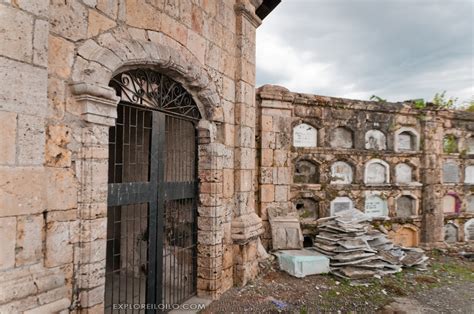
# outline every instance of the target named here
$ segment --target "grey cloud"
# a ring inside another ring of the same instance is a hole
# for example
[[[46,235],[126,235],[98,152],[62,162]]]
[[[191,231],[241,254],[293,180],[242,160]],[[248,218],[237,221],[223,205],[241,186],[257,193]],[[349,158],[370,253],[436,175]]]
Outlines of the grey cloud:
[[[473,19],[473,2],[469,0],[391,0],[387,1],[373,0],[285,0],[266,19],[258,31],[275,36],[283,43],[293,48],[294,53],[312,53],[315,61],[324,64],[331,64],[332,82],[326,87],[314,86],[314,90],[301,91],[337,96],[344,96],[338,86],[352,84],[354,92],[368,95],[373,92],[380,92],[380,96],[395,100],[424,97],[429,100],[436,92],[447,90],[449,95],[467,99],[473,94]],[[288,76],[298,76],[298,69],[275,78],[272,74],[278,73],[278,66],[285,60],[275,60],[275,71],[263,73],[257,60],[257,84],[284,82]],[[257,52],[266,43],[257,41]]]

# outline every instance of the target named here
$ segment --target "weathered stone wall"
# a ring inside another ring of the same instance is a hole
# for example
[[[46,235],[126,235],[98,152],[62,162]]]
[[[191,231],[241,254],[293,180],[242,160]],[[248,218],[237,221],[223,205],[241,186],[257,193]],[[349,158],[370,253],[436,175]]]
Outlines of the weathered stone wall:
[[[464,223],[474,217],[472,187],[474,155],[472,140],[474,133],[474,115],[470,113],[430,109],[418,110],[410,103],[378,103],[293,93],[280,86],[265,85],[257,91],[258,123],[259,134],[257,138],[259,191],[258,196],[259,212],[265,228],[263,243],[267,248],[271,248],[271,235],[267,209],[274,207],[289,207],[300,213],[304,234],[310,235],[314,233],[315,220],[348,207],[354,207],[372,215],[375,224],[382,225],[396,242],[412,247],[420,243],[437,244],[472,240]],[[448,237],[455,231],[455,241]]]
[[[0,87],[0,276],[0,312],[58,312],[66,309],[99,312],[103,308],[107,207],[108,129],[115,123],[117,98],[108,84],[114,74],[135,67],[149,67],[163,72],[181,83],[194,97],[201,109],[203,118],[199,125],[199,162],[200,198],[198,226],[198,293],[215,298],[234,284],[244,284],[257,273],[256,250],[258,236],[263,231],[261,221],[255,212],[255,89],[255,29],[261,23],[254,10],[262,1],[239,0],[223,1],[68,0],[4,1],[0,3],[0,76],[3,82]]]

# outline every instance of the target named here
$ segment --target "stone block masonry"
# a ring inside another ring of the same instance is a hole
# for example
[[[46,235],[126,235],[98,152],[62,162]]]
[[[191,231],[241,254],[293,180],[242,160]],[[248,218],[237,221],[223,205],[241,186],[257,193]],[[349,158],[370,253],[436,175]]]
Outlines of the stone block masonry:
[[[257,0],[208,1],[81,0],[0,1],[0,79],[0,148],[0,312],[50,313],[103,313],[106,296],[111,294],[105,288],[106,274],[114,265],[107,264],[109,228],[113,230],[108,204],[110,188],[109,165],[114,165],[115,151],[109,151],[112,131],[119,119],[118,103],[128,100],[111,85],[111,79],[130,70],[142,69],[165,76],[185,90],[195,103],[201,119],[195,123],[197,149],[196,174],[196,246],[194,278],[189,278],[199,296],[215,299],[234,285],[244,285],[258,274],[257,249],[260,239],[269,248],[271,234],[268,222],[269,212],[282,207],[297,211],[304,224],[304,232],[310,234],[315,218],[352,207],[368,211],[382,223],[396,240],[408,244],[471,241],[474,212],[473,178],[474,128],[472,115],[427,109],[420,112],[405,104],[381,104],[291,93],[284,88],[265,86],[255,95],[255,51],[256,29],[262,22],[255,12],[258,7],[275,1]],[[140,228],[140,235],[132,235],[130,242],[146,239],[147,230]],[[150,270],[143,266],[136,269],[135,275]]]
[[[262,20],[254,13],[264,0],[204,1],[87,0],[80,1],[18,0],[0,2],[0,77],[3,83],[0,90],[0,312],[50,313],[57,312],[91,313],[103,312],[105,293],[108,176],[109,152],[109,129],[116,124],[118,96],[109,86],[111,78],[118,73],[135,68],[146,68],[163,73],[182,85],[193,96],[203,119],[197,123],[199,196],[197,227],[197,294],[215,299],[234,284],[243,285],[258,274],[255,250],[259,236],[263,231],[262,222],[256,213],[255,196],[257,186],[253,182],[256,175],[255,160],[255,33]],[[287,191],[277,188],[276,199],[286,198]],[[279,174],[284,181],[287,174],[283,168]]]
[[[352,100],[295,93],[279,86],[265,85],[257,90],[258,166],[258,211],[265,227],[262,241],[267,248],[271,249],[271,235],[267,212],[272,208],[287,208],[299,213],[308,246],[314,233],[315,220],[346,209],[357,208],[374,217],[374,223],[385,228],[394,241],[404,246],[459,244],[472,239],[469,227],[473,220],[472,170],[474,156],[469,145],[474,135],[474,114],[449,110],[438,110],[429,106],[423,110],[414,109],[413,103],[382,103]]]

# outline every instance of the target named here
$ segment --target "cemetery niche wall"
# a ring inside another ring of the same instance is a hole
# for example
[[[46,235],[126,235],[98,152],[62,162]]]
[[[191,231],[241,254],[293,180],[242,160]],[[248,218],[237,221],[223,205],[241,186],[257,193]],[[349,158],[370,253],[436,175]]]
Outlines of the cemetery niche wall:
[[[429,105],[423,110],[415,109],[413,102],[393,103],[382,103],[294,93],[281,86],[265,85],[257,89],[257,149],[262,152],[258,160],[259,211],[265,230],[261,240],[265,247],[271,249],[271,227],[267,218],[267,208],[274,206],[288,207],[301,214],[301,208],[313,208],[312,202],[317,199],[318,217],[329,216],[348,209],[357,208],[372,216],[374,225],[382,224],[396,242],[406,246],[460,244],[471,239],[465,235],[465,230],[472,229],[471,225],[464,227],[465,222],[474,217],[474,197],[469,190],[473,180],[474,140],[474,114],[447,110],[436,110]],[[449,133],[456,136],[456,149],[446,152],[444,139]],[[305,212],[302,225],[306,236],[313,230],[307,227],[317,217]],[[267,188],[270,184],[274,186],[272,195],[268,195]],[[286,176],[285,170],[290,169],[290,175]],[[277,189],[284,192],[277,194]],[[456,223],[447,225],[451,221]]]
[[[113,303],[142,304],[178,304],[195,295],[215,299],[234,285],[244,285],[258,275],[257,247],[264,229],[256,210],[256,158],[255,65],[256,29],[280,1],[269,0],[191,1],[86,0],[54,1],[43,0],[15,1],[0,1],[0,100],[0,313],[112,313]],[[267,187],[267,199],[287,200],[286,183],[290,178],[292,166],[279,150],[274,155],[281,163],[277,172],[281,183]],[[288,138],[292,137],[290,128],[284,131]]]

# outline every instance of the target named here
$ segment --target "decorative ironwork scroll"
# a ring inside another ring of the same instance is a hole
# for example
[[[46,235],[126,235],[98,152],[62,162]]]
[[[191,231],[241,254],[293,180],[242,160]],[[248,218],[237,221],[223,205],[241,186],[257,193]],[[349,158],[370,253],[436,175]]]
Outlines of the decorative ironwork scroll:
[[[115,76],[111,81],[110,86],[114,87],[122,101],[147,107],[197,120],[201,118],[199,110],[194,100],[187,90],[183,88],[181,84],[177,82],[165,75],[150,69],[136,69],[124,72]]]

